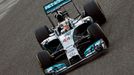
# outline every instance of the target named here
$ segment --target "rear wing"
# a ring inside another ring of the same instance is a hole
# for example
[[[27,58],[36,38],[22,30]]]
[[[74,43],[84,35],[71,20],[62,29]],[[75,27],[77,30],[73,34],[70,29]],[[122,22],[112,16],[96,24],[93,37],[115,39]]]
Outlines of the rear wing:
[[[56,11],[62,7],[63,6],[73,1],[71,0],[54,0],[54,1],[47,4],[43,6],[45,13],[48,14],[52,13]]]
[[[51,18],[50,18],[49,14],[53,14],[53,13],[58,11],[58,10],[66,5],[66,4],[71,3],[72,3],[75,8],[79,14],[80,15],[81,14],[79,10],[73,1],[74,0],[53,0],[53,1],[43,6],[44,12],[45,10],[46,15],[54,28],[55,26],[55,25]]]

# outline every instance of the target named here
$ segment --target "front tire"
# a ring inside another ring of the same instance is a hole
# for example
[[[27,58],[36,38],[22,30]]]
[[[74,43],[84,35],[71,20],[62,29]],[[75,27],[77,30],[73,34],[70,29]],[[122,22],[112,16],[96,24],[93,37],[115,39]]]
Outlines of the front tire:
[[[104,15],[102,10],[100,6],[97,2],[96,0],[93,0],[84,5],[85,16],[91,16],[95,22],[99,23],[100,25],[105,23],[106,21],[105,15]]]
[[[95,24],[90,25],[87,30],[90,35],[94,38],[98,39],[102,39],[105,43],[108,48],[109,46],[109,42],[107,38],[104,33],[104,32],[101,28],[97,23],[93,23]]]
[[[37,58],[41,67],[43,70],[51,66],[52,66],[53,62],[52,64],[52,58],[48,52],[44,50],[45,51],[42,51],[37,54]]]

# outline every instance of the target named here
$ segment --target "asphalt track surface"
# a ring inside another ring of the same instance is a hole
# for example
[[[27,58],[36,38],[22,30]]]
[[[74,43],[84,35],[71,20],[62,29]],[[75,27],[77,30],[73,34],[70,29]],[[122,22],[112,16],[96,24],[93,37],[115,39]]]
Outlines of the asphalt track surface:
[[[41,26],[45,25],[49,25],[49,22],[45,16],[44,12],[42,8],[45,2],[49,2],[46,0],[20,0],[16,5],[12,7],[12,8],[7,14],[0,22],[0,75],[43,75],[43,73],[40,68],[37,61],[35,56],[41,49],[36,40],[34,34],[34,30]],[[83,66],[67,74],[68,75],[134,75],[134,43],[133,45],[134,39],[134,1],[132,0],[100,0],[97,2],[99,2],[107,18],[107,23],[102,26],[110,42],[109,52],[105,55],[91,62],[90,62]],[[81,1],[77,4],[81,5],[86,1],[80,0],[74,0],[77,1]]]

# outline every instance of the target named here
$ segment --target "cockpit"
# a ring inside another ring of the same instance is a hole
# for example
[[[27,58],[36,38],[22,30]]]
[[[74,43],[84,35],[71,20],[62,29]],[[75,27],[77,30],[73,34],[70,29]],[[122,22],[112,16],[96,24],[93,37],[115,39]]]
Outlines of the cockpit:
[[[56,28],[57,32],[59,35],[63,34],[71,29],[72,29],[73,24],[72,23],[73,19],[69,18],[69,17],[66,12],[66,14],[62,13],[64,12],[58,11],[57,12],[55,16],[55,18],[56,18],[58,22],[58,26]]]

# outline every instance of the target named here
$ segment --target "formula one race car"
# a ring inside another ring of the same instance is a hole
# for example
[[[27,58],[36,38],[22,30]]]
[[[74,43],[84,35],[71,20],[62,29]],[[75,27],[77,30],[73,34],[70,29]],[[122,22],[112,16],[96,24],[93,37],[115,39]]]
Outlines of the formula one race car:
[[[49,3],[43,7],[47,16],[51,23],[53,27],[51,28],[49,28],[46,26],[40,28],[35,31],[35,35],[39,43],[43,50],[37,54],[37,57],[41,66],[42,69],[45,74],[46,75],[57,75],[65,73],[79,66],[87,61],[88,61],[98,54],[102,53],[102,52],[108,48],[109,44],[107,37],[104,35],[103,31],[100,26],[102,24],[106,22],[106,19],[103,13],[101,8],[97,2],[98,1],[93,0],[88,3],[84,6],[84,12],[80,12],[76,5],[75,4],[72,0],[54,0],[53,2]],[[79,14],[78,16],[74,18],[70,18],[70,16],[66,10],[65,11],[61,11],[59,10],[63,7],[65,10],[64,5],[71,3],[75,7]],[[55,14],[55,16],[54,16],[57,20],[58,22],[56,26],[50,17],[49,14]]]

